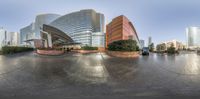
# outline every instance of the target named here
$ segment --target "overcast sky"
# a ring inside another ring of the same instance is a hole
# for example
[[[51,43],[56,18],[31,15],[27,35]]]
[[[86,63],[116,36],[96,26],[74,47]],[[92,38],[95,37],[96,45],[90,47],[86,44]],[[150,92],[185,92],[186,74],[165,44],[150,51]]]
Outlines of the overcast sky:
[[[138,34],[140,39],[147,41],[148,36],[152,36],[153,42],[157,43],[168,40],[176,39],[180,41],[185,42],[186,38],[185,31],[186,27],[191,26],[200,26],[200,0],[1,0],[0,5],[0,27],[4,27],[6,30],[19,32],[20,28],[25,27],[35,20],[34,19],[37,14],[48,13],[54,13],[63,15],[74,11],[78,11],[82,9],[93,9],[104,14],[106,18],[107,23],[111,21],[115,16],[123,15],[127,16],[134,25]]]

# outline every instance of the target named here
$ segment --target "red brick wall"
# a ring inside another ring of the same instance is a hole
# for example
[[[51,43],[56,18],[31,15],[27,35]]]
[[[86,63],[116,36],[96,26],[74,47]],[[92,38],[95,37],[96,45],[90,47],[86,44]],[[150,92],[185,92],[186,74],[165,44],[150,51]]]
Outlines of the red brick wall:
[[[123,16],[119,16],[113,19],[112,22],[107,25],[106,32],[106,46],[107,48],[108,44],[112,43],[114,41],[122,40],[126,40],[131,39],[129,38],[135,36],[137,37],[137,41],[138,39],[137,34],[135,28],[131,25],[133,24],[129,24],[131,23],[126,17],[122,15]]]

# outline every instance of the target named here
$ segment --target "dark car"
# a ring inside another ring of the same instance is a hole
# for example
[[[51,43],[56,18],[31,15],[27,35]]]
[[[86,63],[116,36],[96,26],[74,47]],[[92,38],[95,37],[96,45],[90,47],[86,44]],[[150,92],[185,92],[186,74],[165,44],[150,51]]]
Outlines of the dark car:
[[[197,50],[197,54],[200,55],[200,50]]]
[[[149,48],[148,47],[144,47],[142,50],[142,55],[149,55]]]

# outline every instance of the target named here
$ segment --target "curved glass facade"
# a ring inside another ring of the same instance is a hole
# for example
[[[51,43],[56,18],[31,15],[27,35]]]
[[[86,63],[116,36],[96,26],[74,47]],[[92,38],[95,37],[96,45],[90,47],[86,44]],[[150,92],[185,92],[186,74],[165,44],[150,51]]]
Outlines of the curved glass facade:
[[[23,45],[28,45],[23,41],[29,40],[27,39],[31,39],[35,36],[33,36],[34,34],[33,33],[34,23],[29,24],[31,25],[25,27],[21,29],[20,30],[20,44]]]
[[[30,25],[25,27],[21,29],[20,30],[20,44],[22,45],[26,45],[26,43],[24,41],[31,39],[41,39],[40,30],[42,28],[43,24],[48,24],[50,23],[59,17],[60,17],[60,15],[54,14],[39,14],[41,15],[37,15],[35,19],[35,22],[30,24]],[[33,46],[33,44],[29,44],[32,46]]]
[[[40,35],[40,30],[43,26],[43,24],[49,24],[50,23],[59,17],[60,17],[60,15],[54,14],[39,14],[41,15],[37,15],[35,21],[35,22],[34,26],[35,24],[34,31],[33,30],[35,37],[33,38],[37,39],[40,39],[41,38]]]
[[[75,42],[80,43],[84,45],[99,47],[104,47],[104,15],[99,13],[97,13],[93,10],[80,10],[82,11],[75,12],[62,16],[51,23],[48,25],[50,25],[59,29],[64,32],[72,38]]]
[[[196,48],[200,48],[200,37],[199,39],[200,35],[200,27],[190,27],[186,29],[187,41],[187,47],[190,48],[195,49]]]

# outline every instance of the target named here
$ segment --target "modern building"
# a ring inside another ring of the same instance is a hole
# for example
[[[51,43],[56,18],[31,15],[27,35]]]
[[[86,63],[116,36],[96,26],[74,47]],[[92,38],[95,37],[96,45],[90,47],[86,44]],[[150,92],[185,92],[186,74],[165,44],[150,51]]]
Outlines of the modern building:
[[[56,14],[39,14],[41,15],[37,15],[35,20],[35,24],[33,25],[35,25],[33,29],[34,33],[34,39],[41,39],[40,31],[43,27],[44,24],[49,24],[55,20],[56,19],[60,17],[60,15]]]
[[[33,46],[33,44],[30,44],[33,42],[24,42],[26,41],[34,38],[34,34],[33,29],[34,31],[34,25],[35,27],[34,23],[29,24],[31,25],[25,27],[21,29],[20,30],[20,45],[26,46],[25,45]]]
[[[140,44],[141,48],[145,47],[145,41],[144,40],[140,40]]]
[[[149,47],[152,43],[152,37],[148,37],[148,45]]]
[[[8,41],[7,38],[8,40],[7,36],[8,34],[6,30],[1,27],[0,28],[0,51],[1,49],[5,44],[6,46]]]
[[[120,16],[119,16],[113,19],[106,27],[106,46],[109,46],[107,45],[115,41],[122,40],[127,40],[129,39],[136,40],[136,41],[139,47],[140,45],[140,44],[138,36],[136,31],[133,25],[126,16],[122,15]]]
[[[163,52],[164,51],[171,47],[171,46],[175,47],[176,50],[183,50],[185,47],[186,46],[182,43],[176,40],[172,40],[163,42],[162,43],[157,45],[157,46],[161,45],[162,47]]]
[[[190,27],[186,29],[187,45],[186,43],[187,47],[187,48],[192,49],[196,49],[200,48],[200,27]]]
[[[17,32],[9,32],[10,38],[10,46],[18,46],[19,44],[19,33]]]
[[[51,23],[49,25],[54,27],[62,31],[72,38],[74,42],[81,43],[82,45],[86,45],[96,47],[103,47],[105,46],[104,42],[105,37],[104,26],[104,15],[93,10],[87,9],[89,10],[83,10],[75,12],[62,16],[55,20]]]
[[[39,39],[41,39],[40,31],[42,28],[43,24],[48,24],[50,23],[59,17],[60,17],[60,15],[54,14],[39,14],[41,15],[37,15],[34,22],[30,24],[31,25],[25,27],[21,29],[20,30],[20,43],[21,45],[25,45],[34,46],[34,43],[32,42],[31,41]]]

